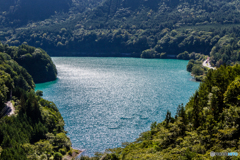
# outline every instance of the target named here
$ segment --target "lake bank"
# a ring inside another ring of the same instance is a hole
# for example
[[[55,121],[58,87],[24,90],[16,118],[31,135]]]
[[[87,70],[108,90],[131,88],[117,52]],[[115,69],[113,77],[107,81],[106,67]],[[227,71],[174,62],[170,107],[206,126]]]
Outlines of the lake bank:
[[[102,52],[98,53],[94,52],[76,52],[62,51],[50,50],[46,50],[48,54],[52,57],[109,57],[114,58],[118,57],[125,58],[131,57],[132,58],[142,58],[138,55],[141,55],[141,53],[126,53],[116,52],[108,53]],[[165,56],[167,57],[165,58],[163,59],[177,59],[177,55],[170,54]],[[153,59],[161,59],[159,58],[150,58]]]

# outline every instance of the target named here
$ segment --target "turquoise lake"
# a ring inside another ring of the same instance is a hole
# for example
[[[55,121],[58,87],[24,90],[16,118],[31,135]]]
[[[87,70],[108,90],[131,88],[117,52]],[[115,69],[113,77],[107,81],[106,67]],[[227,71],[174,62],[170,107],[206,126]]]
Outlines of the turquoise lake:
[[[119,147],[124,142],[131,142],[138,138],[139,134],[150,129],[151,123],[155,121],[160,122],[164,120],[167,110],[171,110],[172,116],[175,116],[177,106],[182,103],[185,105],[198,87],[200,83],[192,81],[190,73],[186,71],[186,66],[189,61],[168,59],[151,59],[129,58],[110,58],[88,57],[51,57],[56,66],[58,71],[58,79],[55,81],[36,85],[36,90],[42,90],[44,98],[54,102],[60,111],[65,122],[65,128],[74,148],[85,149],[83,154],[91,156],[96,152],[103,152],[108,148]]]

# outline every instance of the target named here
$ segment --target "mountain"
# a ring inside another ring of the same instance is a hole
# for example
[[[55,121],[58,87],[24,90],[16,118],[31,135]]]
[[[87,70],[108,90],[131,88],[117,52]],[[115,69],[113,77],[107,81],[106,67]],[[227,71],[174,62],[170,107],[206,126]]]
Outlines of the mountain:
[[[135,25],[135,28],[143,29],[150,28],[172,28],[180,26],[191,25],[207,24],[211,23],[228,24],[235,24],[240,22],[238,20],[240,3],[235,0],[224,1],[226,0],[212,0],[214,1],[200,0],[196,1],[190,0],[186,0],[182,1],[178,0],[116,0],[106,0],[103,4],[99,6],[87,15],[87,21],[83,22],[86,28],[90,27],[95,28],[114,28],[112,27],[121,28],[129,28]],[[100,23],[100,25],[96,23]]]
[[[0,26],[8,27],[12,27],[14,28],[23,26],[29,23],[34,22],[40,21],[51,18],[56,15],[61,15],[61,19],[62,18],[66,17],[66,13],[68,16],[73,13],[78,14],[95,7],[103,0],[90,0],[86,1],[78,0],[33,0],[35,1],[29,0],[1,0],[0,3]]]
[[[205,0],[200,0],[196,1],[190,0],[140,0],[136,1],[132,0],[78,1],[67,1],[63,0],[56,7],[59,9],[49,9],[47,19],[36,17],[43,16],[32,12],[27,23],[23,25],[18,24],[16,18],[12,21],[10,15],[15,13],[23,16],[18,9],[14,12],[7,11],[2,22],[4,26],[0,32],[0,40],[4,43],[11,45],[19,45],[24,42],[35,47],[40,47],[48,51],[51,56],[58,56],[62,55],[67,56],[124,56],[129,55],[133,57],[152,58],[172,58],[187,50],[189,54],[193,52],[210,56],[215,67],[225,63],[229,64],[237,62],[239,56],[234,47],[238,44],[239,37],[238,35],[239,29],[240,3],[236,0],[215,0],[211,1]],[[232,46],[231,52],[226,56],[221,53],[217,56],[210,54],[218,51],[223,47],[227,47],[228,44]],[[56,1],[52,0],[43,4],[50,5]],[[20,4],[26,7],[22,1],[16,1]],[[26,13],[33,10],[23,9]],[[51,15],[56,10],[60,11]],[[14,8],[19,8],[16,4]],[[147,52],[152,50],[154,52]]]
[[[69,0],[33,0],[35,1],[29,0],[1,0],[0,5],[0,21],[2,25],[7,26],[7,25],[12,26],[16,24],[18,26],[22,24],[26,24],[29,21],[36,21],[43,20],[50,17],[52,15],[56,13],[54,12],[64,12],[68,11],[73,1]]]

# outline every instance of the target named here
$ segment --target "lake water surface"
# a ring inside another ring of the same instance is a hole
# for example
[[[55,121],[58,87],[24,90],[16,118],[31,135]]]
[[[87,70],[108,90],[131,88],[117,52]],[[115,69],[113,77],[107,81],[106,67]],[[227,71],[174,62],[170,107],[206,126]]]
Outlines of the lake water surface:
[[[199,86],[198,82],[191,81],[191,76],[186,70],[187,61],[182,60],[160,59],[121,58],[77,57],[53,57],[52,59],[56,66],[58,71],[58,79],[55,81],[36,85],[36,90],[42,90],[44,98],[54,102],[59,109],[65,122],[65,129],[68,133],[74,148],[85,149],[84,154],[91,156],[96,152],[103,152],[108,148],[119,147],[124,141],[132,142],[138,137],[140,133],[149,130],[151,123],[155,121],[160,122],[165,119],[165,115],[168,109],[172,112],[172,116],[174,116],[178,105],[182,103],[186,104],[191,96]]]

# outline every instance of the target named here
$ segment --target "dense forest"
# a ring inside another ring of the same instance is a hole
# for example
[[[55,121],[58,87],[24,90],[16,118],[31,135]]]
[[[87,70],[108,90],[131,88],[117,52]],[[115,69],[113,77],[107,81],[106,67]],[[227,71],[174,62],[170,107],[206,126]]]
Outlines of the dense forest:
[[[62,117],[55,104],[42,98],[43,94],[42,91],[34,91],[35,84],[31,75],[27,71],[27,70],[20,65],[6,53],[0,52],[0,124],[0,159],[2,160],[45,159],[60,159],[65,155],[71,155],[76,151],[71,148],[71,141],[66,135],[66,131],[64,131],[64,122]],[[10,116],[6,115],[4,108],[7,101],[10,101],[13,105],[15,109],[14,114]],[[34,49],[33,47],[27,46],[21,46],[17,49],[21,50],[23,48]]]
[[[58,12],[64,12],[68,11],[72,3],[71,0],[57,0],[59,1],[53,0],[33,0],[35,1],[29,0],[1,0],[0,3],[0,25],[5,26],[20,26],[24,24],[27,24],[28,21],[34,21],[43,20],[48,18],[52,15]]]
[[[106,150],[106,153],[101,155],[105,157],[104,160],[137,159],[167,160],[178,159],[184,160],[191,159],[210,159],[210,152],[240,152],[239,141],[240,130],[239,126],[240,120],[240,111],[239,107],[240,103],[240,65],[226,66],[223,65],[216,70],[209,70],[206,77],[205,82],[201,83],[199,88],[190,99],[186,106],[178,105],[176,115],[171,115],[171,112],[167,112],[165,120],[160,123],[155,122],[150,125],[150,130],[143,133],[134,142],[130,143],[126,142],[122,144],[122,147]],[[231,157],[221,156],[212,157],[212,159],[239,159],[240,155]],[[81,160],[94,160],[101,159],[99,155],[95,157],[82,157]]]
[[[61,0],[58,5],[54,5],[60,9],[52,14],[55,9],[49,9],[48,15],[41,19],[30,19],[23,23],[21,18],[12,19],[7,17],[12,14],[9,10],[2,12],[1,19],[2,28],[0,32],[0,39],[3,43],[16,46],[22,43],[45,49],[52,56],[126,56],[148,58],[168,58],[191,59],[196,59],[195,55],[207,55],[211,57],[212,65],[218,67],[223,64],[232,65],[237,63],[240,59],[238,48],[240,39],[239,30],[240,3],[235,0],[212,0],[214,1],[202,0],[197,1],[189,0],[180,1],[178,0],[140,0],[136,1],[132,0],[100,0],[96,1],[92,0],[87,1],[73,0]],[[5,4],[12,2],[10,6],[18,7],[22,8],[27,7],[29,3],[25,0],[11,1]],[[38,7],[44,9],[44,5],[55,3],[55,0],[51,0]],[[188,52],[187,56],[179,56],[177,55]],[[18,9],[12,13],[18,13]],[[8,6],[2,8],[10,8]]]
[[[3,52],[8,54],[14,60],[20,65],[26,69],[27,71],[32,77],[35,83],[39,83],[43,82],[52,81],[56,79],[57,77],[57,70],[50,57],[45,51],[40,48],[37,48],[23,44],[18,47],[12,46],[4,45],[0,42],[0,52]]]

